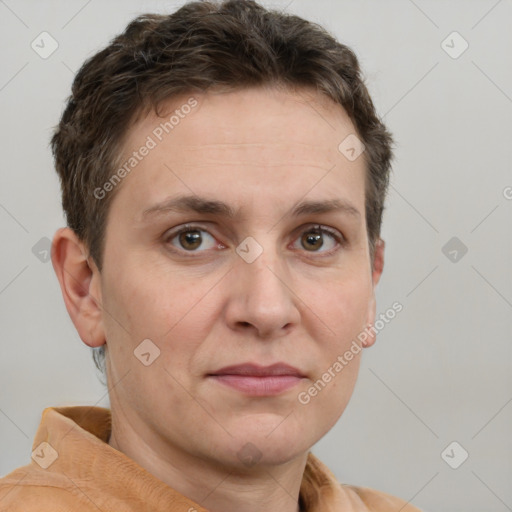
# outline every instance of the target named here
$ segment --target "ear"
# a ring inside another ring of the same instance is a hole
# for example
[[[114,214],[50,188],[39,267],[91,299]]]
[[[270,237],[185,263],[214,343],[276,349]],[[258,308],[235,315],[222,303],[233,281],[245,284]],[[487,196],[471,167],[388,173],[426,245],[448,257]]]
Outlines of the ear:
[[[365,331],[368,335],[362,344],[363,347],[370,347],[376,342],[376,332],[373,326],[375,321],[376,313],[376,307],[375,288],[379,281],[383,271],[385,242],[379,238],[376,242],[372,267],[372,295],[369,303],[367,317],[367,323]]]
[[[89,257],[85,246],[71,229],[66,227],[58,229],[53,238],[51,255],[53,267],[58,278],[67,310],[83,342],[90,347],[99,347],[105,343],[105,337],[102,319],[101,294],[101,278],[100,273],[93,261]]]

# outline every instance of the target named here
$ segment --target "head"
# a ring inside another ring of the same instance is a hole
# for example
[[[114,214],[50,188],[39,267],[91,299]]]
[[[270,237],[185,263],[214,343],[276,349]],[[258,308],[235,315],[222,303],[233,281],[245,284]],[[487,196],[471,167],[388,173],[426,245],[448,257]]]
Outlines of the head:
[[[196,456],[233,464],[246,446],[256,446],[263,462],[278,463],[304,452],[332,427],[348,403],[358,372],[360,350],[338,373],[333,367],[375,316],[375,287],[382,271],[384,245],[379,236],[391,162],[391,137],[375,111],[354,53],[318,26],[291,15],[269,11],[250,0],[188,3],[172,15],[143,15],[134,20],[107,47],[86,61],[74,80],[72,93],[51,142],[68,226],[56,232],[52,257],[68,310],[83,342],[95,349],[96,363],[105,364],[113,412],[116,408],[148,435]],[[257,396],[234,387],[217,374],[221,368],[249,362],[264,366],[283,362],[296,368],[301,376],[283,391]],[[297,399],[328,371],[332,379],[306,404]]]

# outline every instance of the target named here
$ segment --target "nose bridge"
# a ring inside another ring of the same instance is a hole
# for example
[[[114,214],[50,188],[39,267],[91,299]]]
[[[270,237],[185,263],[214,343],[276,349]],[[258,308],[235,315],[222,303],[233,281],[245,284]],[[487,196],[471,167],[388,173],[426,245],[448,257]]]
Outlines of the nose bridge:
[[[267,234],[266,236],[258,235],[259,243],[254,237],[248,237],[237,247],[237,252],[243,261],[239,262],[238,269],[241,278],[246,283],[248,295],[254,297],[259,296],[278,299],[282,299],[281,295],[285,294],[283,288],[286,288],[283,282],[286,271],[277,247],[271,235]]]
[[[234,316],[232,320],[238,323],[251,324],[262,334],[277,330],[297,321],[298,315],[289,282],[290,278],[286,264],[272,236],[273,235],[258,235],[258,242],[255,238],[247,237],[237,248],[237,252],[240,258],[238,262],[234,273],[235,287],[236,293],[232,296]]]

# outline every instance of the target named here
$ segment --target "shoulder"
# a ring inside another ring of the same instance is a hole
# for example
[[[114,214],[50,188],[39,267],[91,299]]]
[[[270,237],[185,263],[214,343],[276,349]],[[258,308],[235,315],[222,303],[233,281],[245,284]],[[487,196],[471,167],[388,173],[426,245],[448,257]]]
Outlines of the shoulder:
[[[97,512],[97,508],[84,496],[80,496],[79,490],[70,481],[66,482],[63,478],[50,478],[43,480],[31,471],[29,466],[24,466],[13,471],[4,477],[0,479],[0,512],[59,512],[80,511],[86,512],[93,511]]]
[[[368,511],[375,512],[422,512],[421,510],[402,499],[386,493],[384,492],[365,487],[342,484],[341,485],[346,492],[355,494],[358,498],[366,507]]]

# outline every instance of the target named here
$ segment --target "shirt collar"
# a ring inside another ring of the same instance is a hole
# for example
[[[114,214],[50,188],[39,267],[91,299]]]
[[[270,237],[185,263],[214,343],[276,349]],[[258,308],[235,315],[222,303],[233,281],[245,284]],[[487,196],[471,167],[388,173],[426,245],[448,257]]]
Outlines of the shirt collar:
[[[108,491],[112,496],[121,497],[132,503],[151,504],[151,509],[169,512],[194,509],[198,512],[208,512],[207,510],[170,487],[140,466],[134,461],[108,444],[111,431],[111,413],[109,409],[92,406],[74,406],[70,407],[48,407],[43,412],[42,419],[36,435],[33,447],[35,451],[43,449],[55,450],[57,456],[53,463],[43,471],[66,476],[81,492],[90,493]],[[327,512],[343,510],[349,512],[363,511],[368,509],[355,506],[349,494],[344,492],[332,473],[313,454],[309,453],[300,489],[301,512]],[[97,489],[96,475],[101,475],[101,489]],[[41,443],[49,443],[50,448]]]

